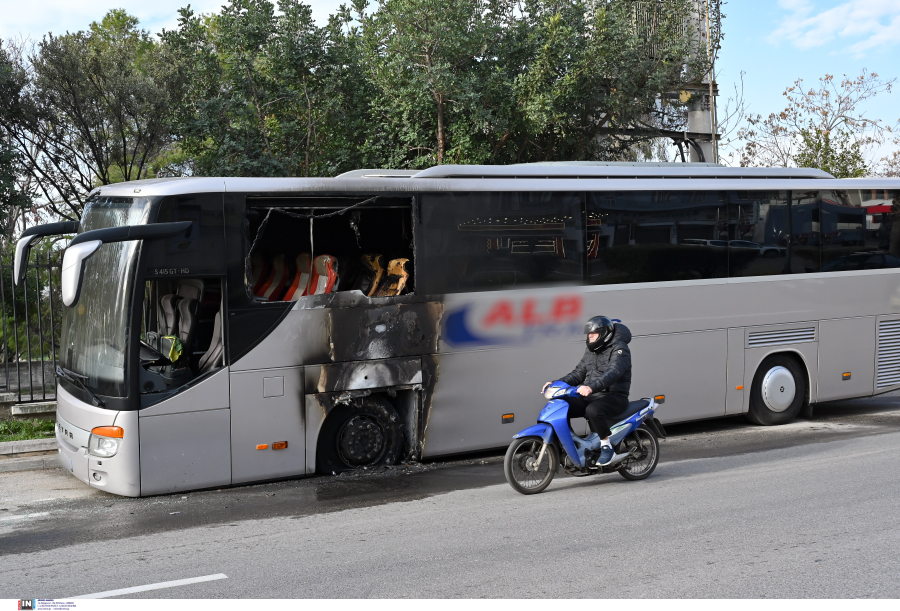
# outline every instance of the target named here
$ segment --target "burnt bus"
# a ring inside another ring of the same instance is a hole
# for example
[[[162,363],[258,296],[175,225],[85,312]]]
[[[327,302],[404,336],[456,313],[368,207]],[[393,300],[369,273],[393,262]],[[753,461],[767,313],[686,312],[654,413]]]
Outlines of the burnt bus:
[[[86,484],[118,495],[141,496],[377,466],[503,446],[541,410],[541,385],[568,372],[583,352],[582,323],[591,315],[606,314],[633,330],[633,395],[666,394],[663,423],[742,414],[760,424],[782,424],[816,401],[871,395],[900,388],[900,260],[868,231],[865,193],[877,190],[896,198],[898,180],[838,180],[818,170],[729,168],[705,164],[528,164],[507,167],[441,166],[421,171],[359,170],[333,178],[172,178],[123,183],[95,189],[79,223],[56,223],[28,229],[17,244],[16,277],[20,281],[31,245],[41,236],[73,234],[62,265],[63,322],[59,363],[57,436],[60,463]],[[832,220],[854,224],[854,239],[801,240],[819,225],[847,232]],[[580,418],[571,424],[582,435],[588,425]]]

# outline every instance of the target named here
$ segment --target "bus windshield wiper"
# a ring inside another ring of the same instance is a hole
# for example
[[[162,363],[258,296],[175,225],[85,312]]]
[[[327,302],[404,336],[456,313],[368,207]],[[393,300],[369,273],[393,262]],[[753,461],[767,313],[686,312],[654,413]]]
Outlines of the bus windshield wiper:
[[[76,373],[57,365],[56,372],[58,376],[78,386],[87,392],[90,396],[94,405],[98,407],[104,407],[105,403],[83,382],[88,379],[88,376]]]

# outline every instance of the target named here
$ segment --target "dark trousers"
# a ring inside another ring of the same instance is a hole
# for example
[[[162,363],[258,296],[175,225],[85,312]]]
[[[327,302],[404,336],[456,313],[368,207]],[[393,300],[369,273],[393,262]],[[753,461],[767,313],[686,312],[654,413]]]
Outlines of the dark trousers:
[[[625,411],[628,405],[628,396],[610,393],[585,398],[580,396],[565,399],[569,405],[568,418],[585,417],[590,423],[595,432],[597,432],[601,439],[608,437],[611,433],[609,426],[618,422],[617,416]]]

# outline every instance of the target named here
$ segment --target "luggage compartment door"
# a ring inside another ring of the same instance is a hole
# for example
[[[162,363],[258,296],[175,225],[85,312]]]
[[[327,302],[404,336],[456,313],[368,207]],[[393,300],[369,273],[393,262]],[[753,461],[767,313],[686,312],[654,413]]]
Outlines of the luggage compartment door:
[[[255,370],[231,373],[231,413],[232,481],[237,483],[291,476],[305,473],[305,452],[303,374],[303,367]]]
[[[631,400],[661,394],[666,396],[665,403],[657,412],[657,417],[664,423],[724,416],[726,412],[726,394],[722,381],[726,380],[727,344],[727,330],[721,329],[706,331],[635,337],[631,344],[632,360],[632,386],[630,394]]]
[[[875,371],[876,317],[864,317],[828,320],[819,321],[819,347],[818,388],[817,401],[823,401],[872,395]]]

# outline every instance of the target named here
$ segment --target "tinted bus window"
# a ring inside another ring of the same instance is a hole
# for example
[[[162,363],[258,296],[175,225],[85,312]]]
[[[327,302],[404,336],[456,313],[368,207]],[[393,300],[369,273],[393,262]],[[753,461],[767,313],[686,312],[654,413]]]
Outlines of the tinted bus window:
[[[564,284],[582,284],[583,278],[584,233],[581,220],[583,195],[579,193],[484,193],[423,194],[421,205],[420,257],[418,264],[418,283],[426,294],[480,291],[539,285]]]
[[[762,276],[816,272],[819,268],[819,213],[816,198],[804,194],[781,192],[748,191],[728,193],[729,277]]]
[[[893,218],[890,213],[892,203],[897,199],[898,193],[894,191],[868,190],[864,191],[823,191],[817,194],[821,209],[822,255],[822,272],[837,272],[900,267],[900,239],[894,240],[895,244],[892,249]]]
[[[718,278],[727,276],[728,246],[728,228],[724,195],[719,192],[687,192],[683,191],[661,192],[642,191],[638,192],[599,192],[587,194],[587,224],[588,278],[590,284],[608,284]]]

